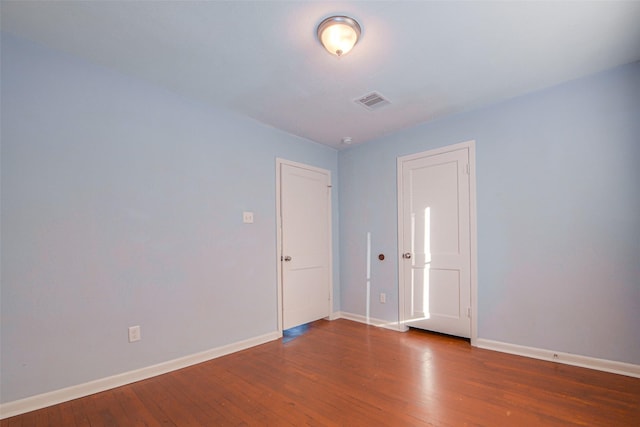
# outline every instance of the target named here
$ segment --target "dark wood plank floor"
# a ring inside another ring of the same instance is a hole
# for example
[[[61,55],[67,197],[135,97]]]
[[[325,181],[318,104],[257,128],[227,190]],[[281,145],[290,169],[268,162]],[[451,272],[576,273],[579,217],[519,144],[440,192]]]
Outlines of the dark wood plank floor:
[[[4,420],[0,423],[0,427],[29,426],[301,426],[467,426],[640,426],[640,379],[520,357],[471,347],[465,340],[414,330],[404,334],[343,320],[314,322],[304,334],[287,342],[279,340],[184,369],[133,384]]]

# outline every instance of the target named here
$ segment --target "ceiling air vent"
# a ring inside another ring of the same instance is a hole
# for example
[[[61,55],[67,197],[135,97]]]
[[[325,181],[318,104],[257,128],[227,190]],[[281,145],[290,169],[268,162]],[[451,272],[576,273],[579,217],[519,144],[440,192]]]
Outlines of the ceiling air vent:
[[[370,110],[376,110],[386,105],[390,104],[390,101],[385,98],[380,94],[376,92],[371,93],[361,97],[354,101],[360,104],[366,108]]]

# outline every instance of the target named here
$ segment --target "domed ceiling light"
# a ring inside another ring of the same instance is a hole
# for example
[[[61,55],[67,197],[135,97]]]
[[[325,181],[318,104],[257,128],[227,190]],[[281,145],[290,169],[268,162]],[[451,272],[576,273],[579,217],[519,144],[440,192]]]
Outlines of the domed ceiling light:
[[[332,16],[322,21],[317,28],[317,32],[318,38],[322,44],[330,53],[339,57],[349,52],[357,42],[361,34],[361,28],[357,21],[347,16]]]

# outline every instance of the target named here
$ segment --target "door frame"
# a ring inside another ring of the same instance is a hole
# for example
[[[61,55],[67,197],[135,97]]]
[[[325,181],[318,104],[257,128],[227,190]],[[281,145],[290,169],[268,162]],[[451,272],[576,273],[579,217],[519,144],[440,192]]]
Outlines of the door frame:
[[[332,236],[333,232],[332,223],[332,207],[331,203],[332,195],[332,191],[331,171],[329,170],[309,165],[280,158],[276,158],[276,247],[277,295],[277,317],[278,331],[282,336],[283,328],[283,277],[281,256],[283,256],[282,243],[281,193],[281,169],[282,165],[288,165],[326,174],[328,179],[327,204],[327,222],[329,230],[328,243],[328,263],[329,311],[329,319],[333,316],[333,249]]]
[[[477,294],[477,216],[476,205],[475,140],[468,141],[404,156],[397,157],[397,185],[398,207],[398,276],[399,326],[405,330],[409,329],[405,325],[407,318],[405,310],[404,268],[402,268],[402,255],[404,246],[403,201],[403,180],[402,175],[404,162],[424,157],[432,156],[467,148],[469,157],[469,181],[470,249],[470,281],[471,299],[470,303],[471,311],[470,321],[471,325],[471,345],[476,346],[477,338],[477,317],[478,313]]]

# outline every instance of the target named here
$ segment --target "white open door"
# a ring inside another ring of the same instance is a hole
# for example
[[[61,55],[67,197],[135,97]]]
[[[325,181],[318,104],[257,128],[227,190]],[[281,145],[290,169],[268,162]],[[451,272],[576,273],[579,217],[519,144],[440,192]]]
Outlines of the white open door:
[[[330,204],[331,190],[330,171],[296,163],[278,160],[278,179],[279,260],[281,311],[280,324],[282,330],[330,316],[331,308],[331,214]]]
[[[452,147],[398,158],[399,199],[400,301],[401,322],[408,326],[465,337],[471,337],[472,277],[472,254],[471,227],[472,219],[470,165],[470,146],[462,144]]]

